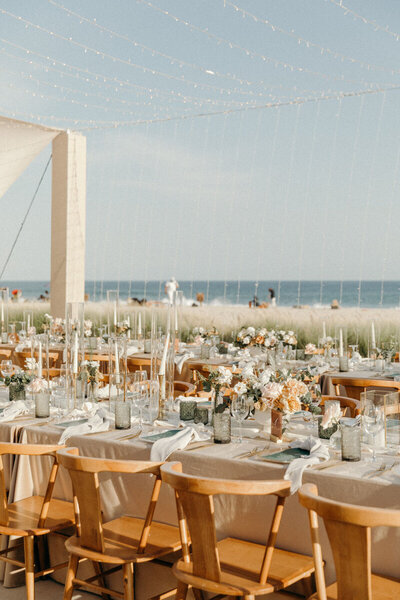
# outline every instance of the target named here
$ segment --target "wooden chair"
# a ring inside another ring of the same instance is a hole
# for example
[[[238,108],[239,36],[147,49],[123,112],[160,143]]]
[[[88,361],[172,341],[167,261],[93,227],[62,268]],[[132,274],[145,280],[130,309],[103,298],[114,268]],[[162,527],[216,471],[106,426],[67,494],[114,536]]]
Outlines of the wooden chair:
[[[339,400],[341,408],[349,412],[351,418],[355,418],[357,415],[361,414],[361,406],[360,401],[353,398],[349,398],[344,396],[333,396],[323,395],[320,405],[321,407],[324,406],[325,401],[334,400]]]
[[[51,498],[59,466],[56,452],[61,446],[53,445],[30,445],[14,443],[0,443],[0,534],[22,538],[22,541],[11,546],[7,544],[6,548],[0,551],[0,561],[15,565],[25,570],[26,590],[27,600],[34,600],[35,596],[34,582],[36,578],[51,574],[56,570],[67,567],[67,562],[47,568],[42,563],[40,571],[35,572],[35,560],[34,553],[35,541],[39,542],[39,555],[43,561],[44,551],[41,542],[47,534],[59,534],[60,530],[66,529],[74,524],[74,512],[72,503]],[[5,455],[48,456],[53,458],[53,463],[46,491],[44,496],[34,496],[8,504],[5,486],[5,477],[2,457]],[[8,557],[8,553],[23,545],[24,550],[24,562]]]
[[[19,365],[23,367],[27,358],[31,358],[32,354],[31,351],[23,351],[19,352],[15,352],[15,356],[17,361]],[[53,367],[57,361],[59,357],[59,352],[48,352],[49,360],[49,367]],[[42,358],[44,367],[46,364],[46,353],[47,352],[43,351]],[[38,360],[39,356],[38,350],[33,353],[35,360]]]
[[[162,479],[173,487],[176,493],[177,507],[182,543],[182,559],[177,561],[173,568],[173,572],[179,583],[176,600],[184,600],[189,587],[219,595],[243,597],[247,600],[253,600],[257,595],[273,593],[300,581],[306,586],[306,593],[310,593],[310,579],[314,569],[312,557],[275,548],[276,541],[284,506],[285,498],[290,495],[290,482],[281,480],[269,481],[248,481],[201,478],[182,473],[181,463],[165,463],[161,468]],[[234,538],[225,538],[217,543],[214,516],[214,495],[262,496],[275,495],[277,499],[266,546]],[[191,555],[188,546],[189,534],[191,541]]]
[[[138,358],[140,357],[135,358],[135,356],[131,356],[133,357],[128,357],[127,362],[128,373],[129,372],[134,372],[138,370],[142,371],[146,371],[150,374],[151,364],[151,358]]]
[[[400,391],[400,382],[396,382],[391,380],[377,379],[367,379],[342,377],[332,377],[332,383],[335,388],[336,395],[341,395],[341,387],[345,388],[345,392],[346,396],[360,400],[361,393],[366,391],[369,389],[380,389],[390,391]]]
[[[400,580],[375,575],[371,573],[371,527],[400,527],[400,510],[394,510],[353,505],[335,501],[319,496],[317,487],[313,484],[304,484],[298,493],[300,503],[308,509],[315,566],[315,573],[317,592],[312,598],[320,600],[384,600],[400,598]],[[335,564],[337,580],[334,584],[326,587],[323,569],[322,556],[319,534],[318,515],[323,519],[330,543]]]
[[[141,461],[101,459],[78,456],[78,448],[67,448],[58,452],[60,464],[68,469],[72,481],[76,511],[77,534],[66,541],[66,548],[70,555],[68,571],[66,578],[64,600],[71,600],[74,587],[83,587],[89,590],[127,600],[133,600],[133,568],[136,563],[144,563],[157,559],[157,563],[166,555],[180,550],[181,545],[178,527],[152,521],[161,486],[160,463]],[[103,522],[99,483],[99,473],[115,473],[138,474],[148,473],[155,476],[153,491],[145,518],[123,516],[108,522]],[[105,588],[104,576],[123,568],[124,594]],[[83,559],[90,559],[97,568],[97,575],[85,580],[77,578],[78,562]],[[100,569],[103,563],[112,564],[111,568],[105,572]],[[101,584],[93,583],[97,578]]]
[[[0,360],[6,360],[10,359],[12,354],[12,350],[4,349],[5,348],[0,348]]]
[[[190,396],[194,396],[196,393],[196,386],[190,383],[183,381],[174,381],[174,397],[181,396],[189,397]]]

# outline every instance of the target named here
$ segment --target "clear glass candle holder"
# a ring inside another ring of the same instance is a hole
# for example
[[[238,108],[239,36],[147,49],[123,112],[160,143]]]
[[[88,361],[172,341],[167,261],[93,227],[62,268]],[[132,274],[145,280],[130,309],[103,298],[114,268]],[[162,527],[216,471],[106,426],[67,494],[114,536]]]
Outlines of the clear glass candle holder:
[[[194,416],[194,423],[202,423],[207,426],[209,419],[209,410],[210,410],[209,406],[205,405],[198,405],[195,407]]]
[[[200,358],[206,360],[210,358],[210,349],[211,349],[209,344],[204,343],[201,345],[200,352]]]
[[[8,333],[7,331],[3,331],[1,334],[1,340],[2,344],[8,344]]]
[[[97,350],[97,338],[98,337],[92,336],[88,338],[88,348],[92,350]]]
[[[339,371],[342,372],[348,372],[349,370],[349,361],[347,356],[340,356],[339,359]]]
[[[197,402],[189,399],[185,400],[182,399],[179,406],[180,418],[183,422],[184,421],[194,420],[196,406]]]
[[[13,383],[13,382],[9,384],[9,400],[12,401],[21,400],[25,401],[26,399],[26,392],[25,388],[21,388],[19,384],[17,383]]]
[[[115,404],[115,429],[129,429],[131,425],[131,406],[130,402],[118,401]]]
[[[50,390],[43,390],[36,393],[35,396],[35,418],[45,418],[50,416]]]
[[[214,443],[225,444],[231,442],[231,416],[229,411],[225,410],[224,412],[214,412],[213,419]]]
[[[342,461],[349,461],[353,462],[361,460],[361,427],[359,422],[357,422],[353,419],[343,420],[340,421],[341,439],[341,443]]]

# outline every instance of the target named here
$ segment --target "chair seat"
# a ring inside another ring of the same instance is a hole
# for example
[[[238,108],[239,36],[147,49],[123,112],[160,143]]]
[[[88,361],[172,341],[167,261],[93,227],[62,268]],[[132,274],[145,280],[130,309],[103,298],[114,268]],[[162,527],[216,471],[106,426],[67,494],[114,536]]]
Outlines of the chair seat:
[[[193,564],[180,561],[174,566],[174,572],[179,579],[195,587],[222,594],[239,595],[269,593],[275,590],[279,590],[289,586],[315,571],[312,557],[307,556],[275,548],[273,554],[272,561],[267,584],[259,584],[259,578],[265,551],[265,546],[250,542],[233,538],[226,538],[217,544],[222,574],[220,584],[193,575]]]
[[[400,598],[400,580],[395,579],[372,574],[371,576],[372,590],[372,596],[374,600],[393,600],[396,598]],[[327,587],[327,600],[337,600],[338,597],[337,592],[337,584],[335,583]],[[317,600],[318,596],[319,595],[315,594],[309,600]]]
[[[124,516],[103,525],[104,541],[104,552],[99,552],[87,548],[81,545],[80,538],[75,536],[68,539],[66,545],[68,552],[100,562],[108,562],[114,564],[123,564],[127,562],[133,562],[137,563],[146,562],[181,549],[179,529],[176,527],[153,521],[151,527],[145,553],[138,554],[137,550],[145,519]]]
[[[237,572],[246,577],[258,581],[266,546],[233,538],[226,538],[217,543],[220,559],[221,567],[227,570],[233,569]],[[277,590],[291,585],[303,577],[314,572],[314,563],[313,558],[309,556],[275,548],[273,552],[271,566],[269,572],[268,581],[272,583]]]
[[[0,525],[0,534],[23,536],[33,535],[37,536],[41,535],[45,535],[53,531],[69,527],[73,525],[75,521],[74,516],[73,503],[55,499],[50,500],[48,515],[45,521],[44,527],[38,527],[39,518],[43,503],[43,496],[33,496],[13,503],[8,505],[9,518],[8,525]]]

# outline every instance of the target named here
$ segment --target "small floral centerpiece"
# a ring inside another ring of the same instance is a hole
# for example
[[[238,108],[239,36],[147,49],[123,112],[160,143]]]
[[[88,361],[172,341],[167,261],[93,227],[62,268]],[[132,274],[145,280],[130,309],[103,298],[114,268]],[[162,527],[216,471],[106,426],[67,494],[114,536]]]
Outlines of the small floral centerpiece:
[[[269,330],[269,331],[265,328],[261,328],[257,330],[252,326],[241,329],[236,336],[235,345],[241,348],[246,348],[250,346],[254,346],[270,350],[276,348],[280,343],[284,346],[293,346],[297,345],[297,339],[293,331],[289,331],[279,330],[281,331]]]
[[[104,378],[99,369],[99,361],[88,361],[86,360],[81,363],[81,370],[79,374],[79,379],[82,381],[86,381],[88,388],[88,398],[95,398],[97,386],[100,381]]]
[[[198,376],[202,383],[204,391],[213,391],[215,399],[215,408],[216,412],[221,412],[226,409],[227,403],[220,397],[222,388],[230,385],[233,377],[231,370],[220,365],[216,370],[212,370],[208,376],[209,377],[204,377],[201,373],[197,372]]]
[[[330,336],[326,336],[320,339],[320,344],[323,349],[327,351],[328,351],[333,347],[334,343],[334,339]]]
[[[284,421],[287,421],[289,415],[301,410],[303,398],[309,393],[308,387],[304,382],[304,372],[294,375],[285,370],[274,372],[267,372],[264,376],[264,382],[261,388],[261,394],[255,404],[255,408],[264,411],[271,408],[271,439],[282,439],[284,428]]]
[[[308,343],[305,348],[305,354],[315,354],[317,353],[317,349],[316,345],[312,343]]]
[[[60,342],[64,341],[66,333],[65,328],[66,324],[65,319],[59,318],[52,318],[50,314],[45,314],[45,320],[47,318],[50,335],[55,341]]]
[[[115,327],[115,331],[116,335],[120,336],[127,335],[128,331],[132,330],[131,329],[130,324],[128,320],[124,320],[122,321],[117,323]]]
[[[25,400],[26,394],[26,387],[32,382],[32,377],[29,373],[21,372],[20,373],[16,373],[10,376],[5,376],[4,381],[5,385],[9,388],[9,400]]]
[[[91,337],[92,335],[93,324],[91,320],[84,320],[84,337]]]
[[[190,338],[197,343],[203,343],[207,340],[219,335],[219,333],[215,327],[213,327],[209,330],[204,329],[206,328],[200,327],[196,327],[192,330]]]

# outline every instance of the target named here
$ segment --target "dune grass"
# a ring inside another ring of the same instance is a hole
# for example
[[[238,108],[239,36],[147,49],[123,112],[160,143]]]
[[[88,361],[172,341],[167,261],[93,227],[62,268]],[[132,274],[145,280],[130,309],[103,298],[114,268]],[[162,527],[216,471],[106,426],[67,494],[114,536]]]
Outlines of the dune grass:
[[[204,306],[200,307],[179,307],[179,327],[182,340],[186,340],[194,327],[199,326],[209,329],[215,327],[224,340],[231,341],[239,329],[246,326],[263,327],[270,329],[293,330],[297,336],[299,348],[303,348],[309,342],[317,343],[322,334],[323,321],[325,323],[328,336],[337,337],[339,328],[343,329],[349,344],[359,343],[361,353],[366,354],[371,334],[371,323],[374,322],[375,326],[377,343],[391,339],[395,340],[397,344],[400,340],[400,311],[396,309],[367,309],[343,308],[338,310],[305,308],[299,309],[281,307],[264,309],[230,306]],[[28,303],[9,305],[9,323],[23,320],[23,312],[29,310],[33,311],[33,321],[38,331],[41,331],[45,318],[45,314],[51,311],[48,303]],[[158,323],[164,330],[167,318],[167,306],[155,307],[145,307],[120,305],[120,318],[130,315],[132,324],[138,312],[141,312],[143,327],[149,332],[152,310],[157,314]],[[107,303],[86,303],[85,316],[97,326],[107,321]]]

